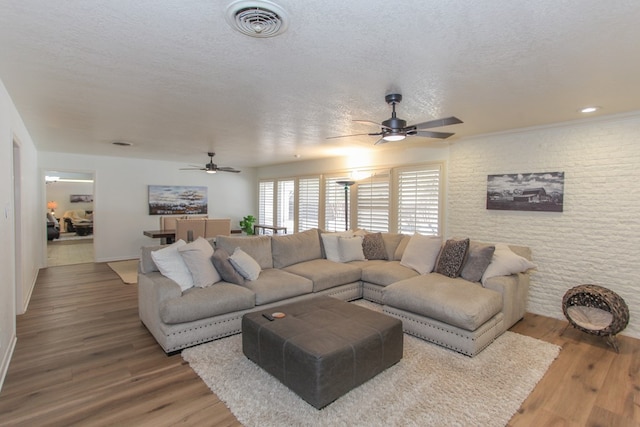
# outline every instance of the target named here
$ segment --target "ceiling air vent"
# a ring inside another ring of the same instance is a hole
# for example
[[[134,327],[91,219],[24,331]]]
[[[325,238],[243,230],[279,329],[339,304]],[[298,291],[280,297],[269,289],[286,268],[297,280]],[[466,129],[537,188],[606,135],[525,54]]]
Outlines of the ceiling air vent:
[[[253,37],[262,38],[273,37],[284,32],[287,26],[287,21],[285,11],[275,4],[265,0],[241,0],[233,3],[228,6],[226,15],[227,21],[231,27],[244,34]]]

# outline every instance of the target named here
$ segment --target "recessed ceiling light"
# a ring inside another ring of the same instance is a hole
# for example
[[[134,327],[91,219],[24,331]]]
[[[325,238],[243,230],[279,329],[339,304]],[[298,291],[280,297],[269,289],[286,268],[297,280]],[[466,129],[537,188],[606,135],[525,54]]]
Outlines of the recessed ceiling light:
[[[601,107],[595,106],[588,106],[590,107],[585,107],[579,110],[581,113],[585,113],[586,114],[595,112],[601,109]]]
[[[113,145],[122,146],[128,147],[134,145],[130,142],[124,141],[116,141],[112,142]]]

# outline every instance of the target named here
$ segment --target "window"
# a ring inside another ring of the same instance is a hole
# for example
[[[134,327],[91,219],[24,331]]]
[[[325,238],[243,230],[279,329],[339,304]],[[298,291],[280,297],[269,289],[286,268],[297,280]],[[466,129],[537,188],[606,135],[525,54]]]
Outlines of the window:
[[[385,232],[389,231],[389,220],[390,202],[389,191],[390,187],[388,171],[374,173],[370,178],[359,181],[356,188],[357,194],[356,206],[357,210],[357,227],[372,232]]]
[[[297,225],[297,232],[319,227],[320,184],[320,177],[311,177],[309,178],[300,178],[297,180],[298,184],[298,202]]]
[[[325,209],[325,224],[324,226],[327,231],[336,231],[345,230],[345,186],[337,183],[337,181],[345,180],[344,175],[340,177],[325,177],[324,188],[325,186],[325,201],[324,205]]]
[[[295,199],[294,195],[295,185],[295,180],[283,180],[277,182],[278,191],[276,200],[277,208],[277,225],[287,227],[287,233],[294,233],[294,215]]]
[[[440,227],[440,205],[441,165],[427,165],[422,167],[403,168],[396,170],[397,192],[397,229],[398,233],[412,234],[416,232],[427,235],[438,235]]]
[[[274,225],[274,193],[275,181],[271,180],[259,182],[259,209],[257,223],[263,225]]]

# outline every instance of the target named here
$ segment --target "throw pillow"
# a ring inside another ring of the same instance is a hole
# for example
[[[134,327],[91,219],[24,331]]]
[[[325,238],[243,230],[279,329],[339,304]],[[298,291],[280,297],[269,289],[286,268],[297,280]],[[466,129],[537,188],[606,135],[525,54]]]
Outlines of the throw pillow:
[[[422,274],[430,273],[434,268],[442,243],[441,237],[435,236],[427,236],[416,233],[409,239],[401,259],[400,264],[413,269]]]
[[[321,236],[325,253],[326,259],[336,262],[340,262],[340,256],[338,250],[338,237],[352,237],[354,232],[348,231],[344,232],[328,233],[322,233]]]
[[[465,262],[460,275],[464,279],[473,282],[480,282],[483,274],[491,262],[496,247],[492,245],[485,245],[475,242],[471,242],[469,248],[466,262]]]
[[[229,260],[237,272],[243,277],[248,280],[252,281],[257,279],[261,271],[261,268],[258,262],[240,248],[236,248],[233,253],[229,258]]]
[[[364,261],[365,257],[363,251],[363,245],[362,247],[363,238],[360,236],[356,236],[352,237],[338,237],[338,247],[340,259],[341,262],[360,261]]]
[[[468,238],[461,240],[456,240],[450,239],[446,241],[444,246],[441,251],[435,271],[440,274],[453,278],[458,277],[459,275],[465,260],[469,246],[469,239]]]
[[[240,285],[244,285],[245,282],[244,277],[239,274],[232,265],[229,260],[229,254],[223,249],[219,248],[215,250],[215,251],[211,259],[216,269],[219,273],[223,280],[226,282]]]
[[[222,280],[221,276],[215,268],[211,260],[214,250],[210,243],[204,237],[198,237],[195,241],[182,246],[178,250],[186,264],[193,278],[194,286],[204,288]]]
[[[398,244],[396,248],[393,256],[393,260],[399,261],[401,260],[407,245],[411,238],[411,236],[407,235],[401,235],[402,237]]]
[[[492,277],[515,274],[527,271],[532,268],[536,268],[537,266],[525,258],[516,254],[505,244],[496,244],[494,253],[491,262],[485,271],[482,277],[482,283],[484,284],[486,280]]]
[[[363,239],[362,246],[364,257],[368,260],[387,260],[387,254],[382,234],[378,232],[379,233],[374,233],[366,234]]]
[[[192,276],[186,264],[178,250],[181,247],[186,245],[185,241],[181,239],[176,242],[164,248],[151,252],[151,256],[161,274],[169,278],[178,284],[182,291],[192,288],[194,284]]]

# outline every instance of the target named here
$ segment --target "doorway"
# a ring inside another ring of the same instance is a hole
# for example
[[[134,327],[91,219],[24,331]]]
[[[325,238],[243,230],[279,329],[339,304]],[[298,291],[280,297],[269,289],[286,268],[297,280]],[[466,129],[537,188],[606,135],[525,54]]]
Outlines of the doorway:
[[[94,204],[94,172],[75,171],[45,170],[45,190],[48,222],[47,245],[47,266],[55,266],[94,262],[94,230],[93,226]],[[49,228],[52,221],[55,225],[58,232],[51,232]]]

